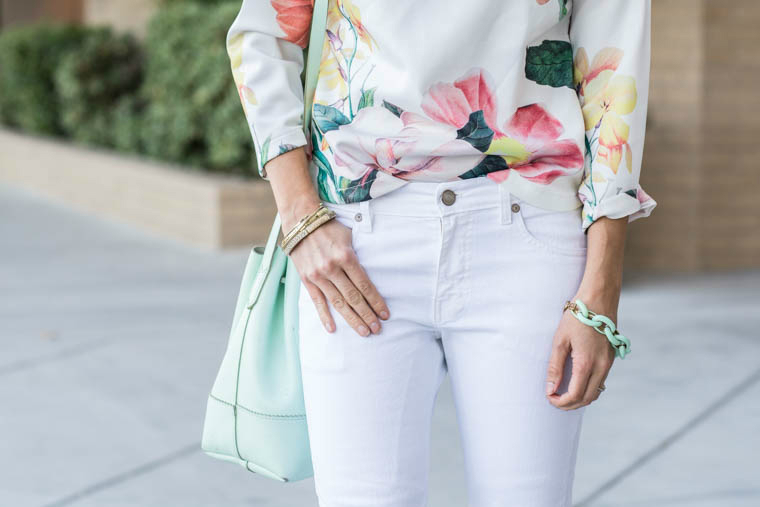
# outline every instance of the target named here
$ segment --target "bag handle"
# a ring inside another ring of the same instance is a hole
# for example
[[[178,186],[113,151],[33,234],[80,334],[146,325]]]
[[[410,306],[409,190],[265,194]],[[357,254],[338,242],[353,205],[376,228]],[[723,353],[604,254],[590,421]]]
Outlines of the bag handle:
[[[314,4],[305,72],[304,101],[303,127],[307,142],[311,143],[311,119],[312,105],[318,77],[325,36],[328,5],[328,0],[315,0]],[[257,272],[247,307],[248,310],[252,309],[258,298],[270,269],[274,253],[278,247],[277,240],[281,226],[281,218],[278,211],[275,217],[266,245],[262,260]]]

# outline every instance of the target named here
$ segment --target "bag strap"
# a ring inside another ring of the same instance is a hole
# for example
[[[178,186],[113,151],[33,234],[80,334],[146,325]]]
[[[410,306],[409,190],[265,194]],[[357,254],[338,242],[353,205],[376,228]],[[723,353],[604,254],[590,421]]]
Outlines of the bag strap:
[[[279,235],[281,224],[281,219],[278,212],[275,217],[265,248],[261,262],[257,271],[256,277],[251,289],[249,301],[246,307],[249,311],[254,306],[260,294],[267,276],[270,270],[273,258],[274,252],[277,246],[277,240]]]
[[[314,0],[312,21],[307,58],[306,62],[304,96],[304,116],[303,125],[306,136],[310,141],[311,130],[310,126],[311,122],[312,104],[317,82],[326,31],[328,0]]]
[[[305,71],[304,104],[303,126],[307,141],[311,143],[311,116],[313,100],[319,71],[326,30],[328,0],[314,0],[312,22]],[[274,220],[266,245],[262,260],[255,279],[247,307],[250,311],[256,302],[263,287],[265,279],[269,272],[277,245],[277,240],[281,226],[281,218],[278,212]]]

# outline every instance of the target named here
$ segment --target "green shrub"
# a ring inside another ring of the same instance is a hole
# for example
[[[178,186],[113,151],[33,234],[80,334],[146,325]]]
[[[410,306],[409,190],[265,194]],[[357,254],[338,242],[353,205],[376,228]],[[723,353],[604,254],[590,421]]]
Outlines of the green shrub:
[[[225,45],[226,34],[240,7],[240,0],[167,0],[150,21],[142,47],[129,35],[115,35],[109,28],[43,23],[5,30],[0,35],[0,122],[31,132],[68,137],[81,143],[100,145],[201,169],[238,173],[255,178],[255,151],[233,78]]]
[[[89,30],[80,47],[63,55],[54,75],[58,95],[62,126],[69,137],[79,143],[112,147],[130,145],[129,141],[117,141],[117,136],[125,134],[113,128],[117,115],[131,114],[130,108],[134,106],[134,99],[121,100],[134,94],[141,84],[143,60],[137,42],[131,34],[114,34],[110,27],[96,27]]]
[[[143,149],[149,156],[213,170],[254,175],[255,155],[250,134],[231,73],[230,64],[225,45],[226,34],[239,9],[237,2],[223,1],[217,6],[207,7],[194,2],[174,2],[158,11],[150,21],[145,41],[146,62],[145,77],[140,97],[146,104],[140,136]]]
[[[58,97],[53,76],[56,68],[64,55],[81,44],[88,31],[80,26],[47,22],[3,30],[0,34],[0,122],[33,133],[59,136],[64,134],[60,121]]]

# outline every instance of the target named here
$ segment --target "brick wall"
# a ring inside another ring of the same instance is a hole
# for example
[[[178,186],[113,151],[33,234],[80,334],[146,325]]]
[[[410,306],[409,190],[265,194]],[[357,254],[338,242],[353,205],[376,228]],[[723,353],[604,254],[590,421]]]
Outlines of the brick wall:
[[[82,0],[0,0],[0,26],[10,26],[23,24],[37,21],[42,19],[72,21],[77,22],[82,20]]]
[[[760,92],[757,87],[760,76],[760,4],[757,0],[741,0],[721,1],[705,1],[705,58],[703,118],[702,181],[699,245],[701,256],[701,267],[708,269],[747,266],[760,267],[760,130]]]
[[[703,88],[701,84],[704,65],[702,43],[704,32],[702,2],[697,0],[654,0],[653,4],[652,37],[652,56],[648,120],[640,184],[658,203],[651,216],[630,224],[626,252],[626,267],[657,269],[679,268],[686,270],[696,269],[700,265],[698,244],[699,214],[698,198],[701,174],[702,116]]]
[[[82,0],[84,4],[84,20],[89,24],[109,24],[119,31],[130,31],[140,38],[144,37],[148,20],[156,8],[157,0]]]
[[[760,102],[756,82],[760,75],[760,28],[760,2],[753,0],[657,0],[653,2],[652,65],[648,126],[641,180],[643,186],[659,203],[649,218],[631,224],[626,254],[626,267],[659,270],[692,271],[760,267],[760,200],[756,197],[760,187]]]

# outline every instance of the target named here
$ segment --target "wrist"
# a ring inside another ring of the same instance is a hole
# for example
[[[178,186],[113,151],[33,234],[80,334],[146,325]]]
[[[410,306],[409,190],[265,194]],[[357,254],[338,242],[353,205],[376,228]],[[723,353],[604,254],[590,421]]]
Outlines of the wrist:
[[[621,290],[621,285],[616,283],[604,283],[584,284],[582,283],[572,300],[579,299],[591,310],[595,312],[604,314],[614,319],[617,312]]]
[[[282,229],[285,234],[301,220],[305,216],[317,210],[321,203],[321,201],[312,197],[305,197],[307,198],[298,199],[285,203],[279,211],[281,217]]]

